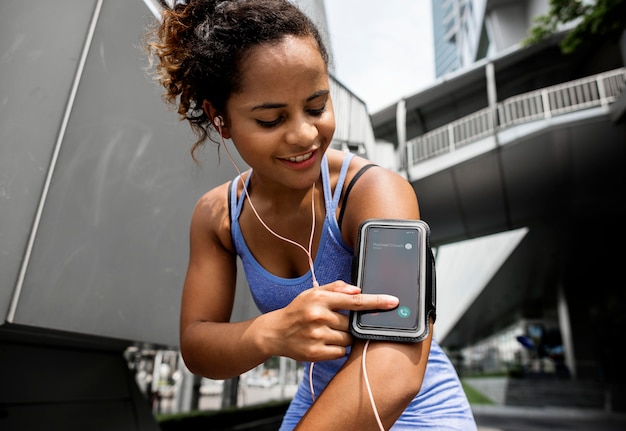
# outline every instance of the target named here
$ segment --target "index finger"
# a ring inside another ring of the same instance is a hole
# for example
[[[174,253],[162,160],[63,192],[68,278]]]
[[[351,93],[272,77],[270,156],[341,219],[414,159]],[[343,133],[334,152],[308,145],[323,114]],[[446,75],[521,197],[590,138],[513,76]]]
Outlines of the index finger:
[[[394,296],[386,294],[355,294],[351,295],[342,295],[340,308],[348,310],[386,310],[396,308],[399,304],[399,299]]]

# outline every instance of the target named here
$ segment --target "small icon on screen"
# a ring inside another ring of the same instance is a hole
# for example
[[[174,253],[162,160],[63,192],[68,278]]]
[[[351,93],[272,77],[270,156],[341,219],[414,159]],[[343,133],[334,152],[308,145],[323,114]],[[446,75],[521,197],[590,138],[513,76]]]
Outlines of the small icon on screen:
[[[406,243],[405,245],[405,249],[410,250],[411,250],[413,246],[412,245],[411,243]]]
[[[400,306],[402,307],[399,307],[397,312],[400,317],[403,318],[407,318],[410,316],[411,312],[410,308],[405,306]]]

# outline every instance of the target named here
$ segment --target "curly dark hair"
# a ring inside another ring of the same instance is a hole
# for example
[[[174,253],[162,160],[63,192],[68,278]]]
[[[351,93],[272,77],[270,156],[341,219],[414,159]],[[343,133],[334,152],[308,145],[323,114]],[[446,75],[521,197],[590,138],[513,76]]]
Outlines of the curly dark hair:
[[[156,80],[165,88],[162,99],[176,108],[181,120],[187,120],[198,139],[191,149],[191,155],[196,161],[195,152],[210,136],[210,120],[203,109],[203,101],[208,100],[218,112],[224,112],[227,101],[231,94],[241,89],[241,78],[240,64],[249,50],[261,44],[278,42],[286,36],[311,36],[316,40],[323,60],[328,67],[329,56],[319,32],[314,23],[297,7],[288,0],[189,0],[185,2],[177,2],[173,8],[164,10],[161,21],[147,32],[146,45]]]

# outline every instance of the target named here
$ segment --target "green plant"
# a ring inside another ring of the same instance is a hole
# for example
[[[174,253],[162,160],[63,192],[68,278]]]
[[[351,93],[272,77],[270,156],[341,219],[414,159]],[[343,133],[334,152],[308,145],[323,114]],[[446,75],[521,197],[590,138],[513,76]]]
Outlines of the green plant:
[[[549,0],[549,9],[547,13],[534,18],[534,24],[530,29],[528,38],[523,41],[523,45],[527,46],[541,41],[558,32],[563,24],[574,24],[573,28],[567,32],[560,44],[561,51],[566,54],[571,53],[583,46],[604,41],[617,41],[626,29],[626,0],[597,0],[591,3],[587,1],[577,0]]]
[[[475,405],[493,405],[494,403],[493,401],[471,386],[462,380],[461,382],[465,393],[467,397],[470,404]]]

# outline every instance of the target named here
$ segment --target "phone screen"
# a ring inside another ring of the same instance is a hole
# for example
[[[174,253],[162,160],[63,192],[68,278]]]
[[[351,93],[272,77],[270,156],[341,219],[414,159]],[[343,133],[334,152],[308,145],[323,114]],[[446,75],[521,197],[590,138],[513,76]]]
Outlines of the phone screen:
[[[419,292],[419,250],[420,232],[417,228],[369,226],[365,236],[365,243],[364,258],[362,262],[361,287],[363,293],[384,293],[393,295],[399,298],[399,305],[394,310],[365,312],[360,313],[359,322],[361,326],[369,326],[405,329],[417,329],[419,318],[418,298]]]

